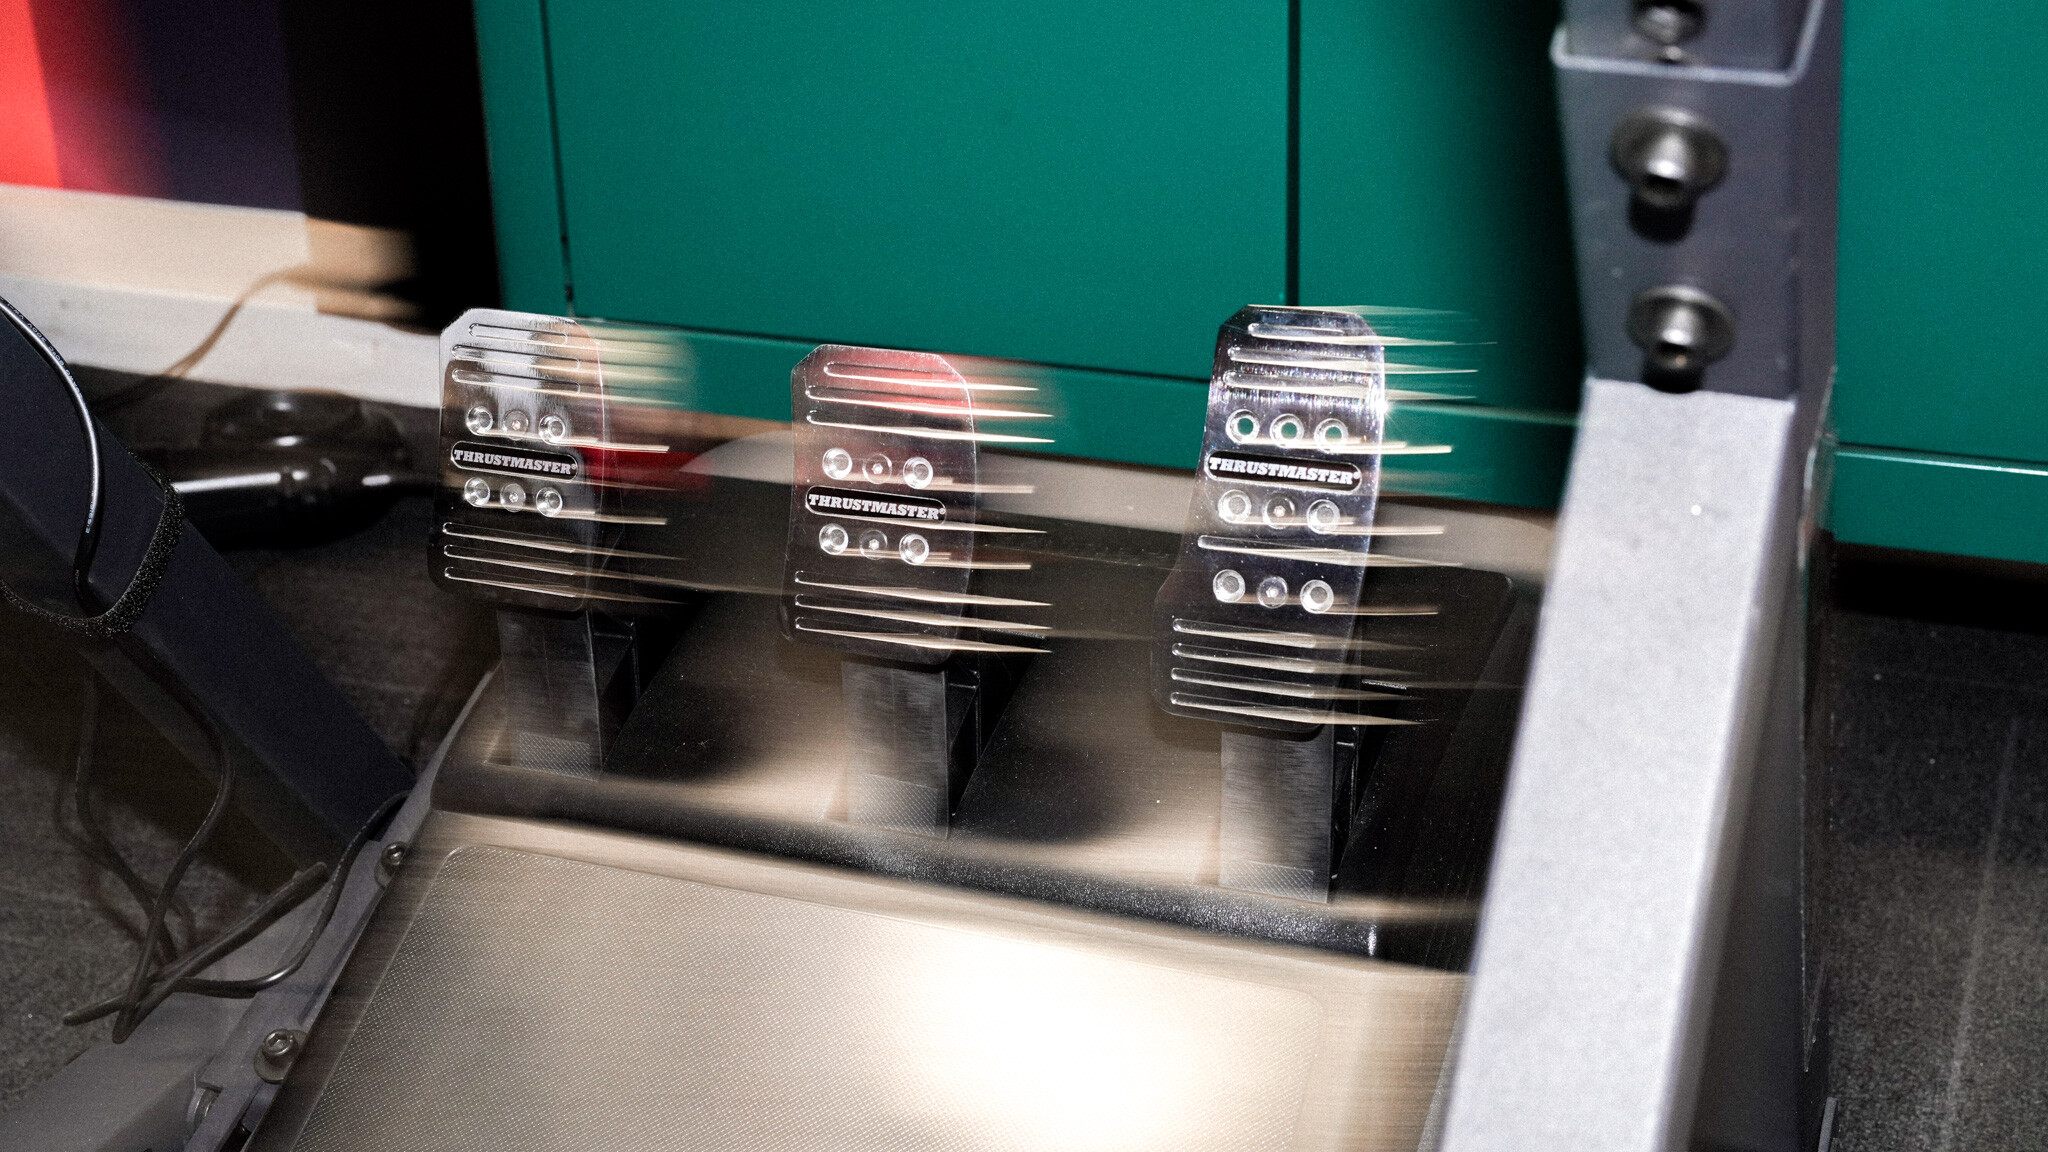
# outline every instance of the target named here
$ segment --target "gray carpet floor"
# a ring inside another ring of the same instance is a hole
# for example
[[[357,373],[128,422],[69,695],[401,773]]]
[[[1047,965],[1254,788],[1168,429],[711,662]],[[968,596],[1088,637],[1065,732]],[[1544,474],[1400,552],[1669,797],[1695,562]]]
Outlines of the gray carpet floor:
[[[1828,680],[1831,759],[1830,836],[1818,905],[1832,991],[1833,1087],[1838,1101],[1835,1152],[2048,1148],[2048,636],[1844,612],[1831,622],[1835,652]]]
[[[133,961],[142,917],[125,890],[94,866],[56,830],[55,809],[60,790],[67,789],[78,729],[83,663],[48,636],[27,634],[10,612],[0,625],[0,750],[0,1109],[109,1032],[109,1022],[74,1028],[61,1025],[60,1015],[116,991]],[[161,876],[211,797],[205,783],[134,713],[108,692],[96,745],[102,767],[103,822],[112,838],[143,876]],[[289,868],[251,827],[232,820],[181,889],[192,914],[171,919],[183,942],[229,923],[265,889],[289,875]]]
[[[58,833],[54,817],[59,791],[68,791],[77,741],[84,666],[62,639],[12,612],[0,614],[0,837],[0,1110],[108,1033],[109,1023],[66,1028],[60,1015],[116,991],[133,962],[142,918],[129,896]],[[495,660],[495,636],[487,610],[436,590],[427,577],[424,546],[431,524],[430,502],[410,497],[371,529],[338,542],[288,551],[252,550],[227,554],[232,566],[261,592],[316,661],[394,749],[414,762],[437,742],[479,675]],[[104,691],[97,743],[101,806],[111,837],[145,877],[161,875],[210,802],[211,786],[111,691]],[[231,820],[182,888],[192,915],[174,920],[183,941],[198,939],[224,927],[290,874],[289,865],[252,826]]]

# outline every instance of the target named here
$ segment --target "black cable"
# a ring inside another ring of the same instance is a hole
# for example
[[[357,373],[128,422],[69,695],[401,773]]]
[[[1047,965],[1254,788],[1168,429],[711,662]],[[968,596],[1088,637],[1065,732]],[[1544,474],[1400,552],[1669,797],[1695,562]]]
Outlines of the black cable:
[[[358,831],[344,852],[331,881],[321,910],[293,957],[268,974],[250,979],[227,981],[188,979],[172,990],[226,998],[244,998],[252,996],[286,979],[302,966],[332,918],[356,860],[371,838],[373,831],[383,825],[410,794],[401,792],[389,798]]]
[[[67,1014],[62,1019],[66,1025],[84,1024],[132,1006],[139,1022],[172,992],[185,990],[177,985],[193,972],[201,970],[241,946],[305,899],[328,873],[326,865],[322,863],[303,869],[212,942],[193,951],[152,975],[152,986],[140,1001],[132,1002],[124,997],[114,997]]]
[[[97,727],[99,697],[97,675],[88,667],[83,674],[83,694],[73,778],[69,792],[58,790],[54,820],[59,832],[91,861],[114,875],[136,902],[139,912],[146,917],[159,892],[135,870],[112,842],[100,822],[92,798],[92,779],[96,762],[94,752]],[[167,963],[175,954],[177,943],[168,931],[156,958]],[[181,901],[173,900],[173,910],[192,923],[191,909]],[[65,805],[68,797],[79,830],[74,832]]]
[[[176,952],[166,919],[182,879],[211,840],[231,805],[236,779],[236,765],[219,730],[183,686],[172,682],[162,685],[200,730],[220,768],[212,807],[173,862],[160,886],[152,887],[130,868],[93,819],[89,795],[90,741],[84,741],[73,785],[81,823],[95,845],[86,851],[111,868],[134,896],[148,907],[142,944],[125,995],[111,1005],[117,1016],[112,1034],[116,1044],[124,1041],[147,1014],[190,972],[204,966],[190,961],[214,951],[224,955],[298,902],[314,869],[301,872],[230,931],[173,966],[174,977],[157,981],[165,991],[147,994],[159,954]],[[104,472],[101,441],[90,407],[68,364],[36,326],[8,301],[0,297],[0,312],[22,333],[62,381],[71,400],[85,442],[89,476],[86,506],[72,562],[72,592],[79,609],[90,619],[107,610],[105,602],[91,586],[90,577],[103,534]],[[176,505],[175,494],[166,484],[166,517]],[[331,916],[336,896],[329,900],[315,934]],[[310,949],[310,939],[291,966],[294,970]],[[96,684],[88,703],[96,709]],[[350,851],[360,851],[361,834]]]
[[[230,807],[236,781],[236,766],[217,730],[198,713],[187,707],[195,720],[200,720],[202,732],[211,748],[219,768],[219,780],[212,805],[166,873],[146,924],[143,944],[130,978],[125,1007],[117,1017],[113,1029],[115,1043],[123,1042],[142,1018],[136,1012],[153,970],[152,955],[164,930],[169,902],[186,873],[206,847]]]
[[[61,355],[33,323],[9,302],[0,297],[0,309],[27,338],[62,380],[72,401],[86,444],[89,469],[88,499],[72,566],[73,594],[81,610],[88,616],[97,615],[105,607],[90,587],[90,572],[98,551],[102,534],[103,472],[100,443],[95,422],[83,392]]]
[[[403,792],[388,799],[351,839],[330,879],[321,909],[291,958],[264,976],[238,980],[215,980],[192,977],[245,943],[300,902],[308,894],[311,882],[330,875],[323,863],[305,869],[216,940],[190,954],[156,976],[154,984],[138,1002],[116,997],[69,1013],[62,1019],[67,1025],[80,1024],[132,1007],[138,1022],[172,994],[185,993],[221,998],[247,999],[289,977],[303,965],[331,920],[355,863],[373,834],[407,797]]]

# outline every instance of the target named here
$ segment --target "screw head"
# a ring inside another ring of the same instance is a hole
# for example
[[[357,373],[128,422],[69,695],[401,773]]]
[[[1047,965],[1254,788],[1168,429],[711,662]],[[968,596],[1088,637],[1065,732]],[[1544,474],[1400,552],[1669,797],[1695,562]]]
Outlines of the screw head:
[[[1697,36],[1705,26],[1705,10],[1697,0],[1638,0],[1635,6],[1633,22],[1638,32],[1659,45],[1671,47]]]
[[[277,1029],[267,1034],[260,1042],[254,1058],[255,1071],[260,1079],[271,1084],[281,1083],[297,1058],[302,1053],[306,1038],[304,1032],[288,1029]]]
[[[273,1057],[281,1057],[289,1055],[297,1049],[297,1038],[291,1031],[280,1029],[267,1034],[262,1042],[262,1050],[264,1054]]]
[[[1263,579],[1259,585],[1256,598],[1260,606],[1269,609],[1277,608],[1286,603],[1289,592],[1287,582],[1282,578],[1276,576]]]
[[[1679,108],[1649,107],[1630,114],[1617,125],[1610,139],[1609,158],[1614,170],[1628,182],[1636,200],[1652,208],[1668,212],[1688,208],[1721,182],[1728,170],[1727,146],[1718,131],[1702,118]]]
[[[1646,374],[1660,378],[1659,386],[1684,383],[1683,391],[1698,386],[1699,375],[1707,365],[1727,355],[1736,339],[1736,322],[1726,306],[1705,291],[1682,285],[1668,285],[1643,291],[1633,300],[1627,320],[1630,337],[1646,354]]]
[[[403,842],[395,841],[386,845],[379,854],[377,861],[377,879],[381,885],[388,885],[402,867],[408,856],[408,845]]]

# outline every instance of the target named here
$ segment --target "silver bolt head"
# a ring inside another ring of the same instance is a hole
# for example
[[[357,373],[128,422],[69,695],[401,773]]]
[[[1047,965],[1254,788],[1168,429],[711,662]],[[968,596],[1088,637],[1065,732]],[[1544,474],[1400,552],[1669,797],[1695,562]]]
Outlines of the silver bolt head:
[[[1736,322],[1726,306],[1706,292],[1684,285],[1666,285],[1641,292],[1632,302],[1627,321],[1630,338],[1646,352],[1650,366],[1660,372],[1681,375],[1696,374],[1731,351],[1736,337]]]
[[[386,845],[379,854],[377,861],[376,874],[379,884],[388,886],[407,859],[408,847],[405,843],[395,841]]]
[[[1676,107],[1645,107],[1618,122],[1610,138],[1609,159],[1616,172],[1627,181],[1636,200],[1654,209],[1669,211],[1686,209],[1719,184],[1728,172],[1728,149],[1719,131],[1698,115]]]
[[[1697,4],[1688,0],[1640,0],[1636,6],[1633,23],[1639,33],[1660,45],[1673,46],[1696,36],[1704,27],[1704,13]]]
[[[1276,608],[1286,603],[1289,592],[1287,581],[1276,576],[1266,578],[1261,581],[1257,593],[1257,602],[1264,608]]]
[[[1223,603],[1235,603],[1242,600],[1246,591],[1246,582],[1242,574],[1234,570],[1226,569],[1216,573],[1212,581],[1212,590],[1216,599]]]

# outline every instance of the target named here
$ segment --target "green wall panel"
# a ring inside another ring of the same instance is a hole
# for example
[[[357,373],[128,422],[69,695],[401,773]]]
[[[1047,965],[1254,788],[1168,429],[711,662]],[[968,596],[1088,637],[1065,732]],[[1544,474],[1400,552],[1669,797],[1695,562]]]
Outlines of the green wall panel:
[[[1388,420],[1387,437],[1416,444],[1450,444],[1450,454],[1389,457],[1385,464],[1388,487],[1408,493],[1528,507],[1552,507],[1559,498],[1576,422],[1568,414],[1541,414],[1460,404],[1405,404],[1396,406]],[[1042,450],[1054,454],[1178,468],[1194,468],[1199,452],[1208,389],[1200,382],[1057,368],[1039,373],[1039,402],[1056,417],[1032,431],[1054,440]],[[684,331],[680,335],[689,352],[689,366],[678,388],[678,401],[698,410],[784,421],[791,419],[789,372],[813,348],[813,343]]]
[[[506,307],[549,314],[568,311],[547,56],[547,31],[541,0],[474,0],[481,79],[502,295]]]
[[[1498,0],[1302,0],[1300,108],[1300,299],[1306,303],[1390,305],[1458,310],[1476,318],[1475,338],[1492,341],[1476,384],[1484,403],[1521,408],[1576,410],[1583,368],[1567,205],[1547,43],[1560,18],[1556,2],[1502,3]]]
[[[2013,460],[2048,460],[2048,388],[2042,387],[2033,334],[2039,329],[2048,245],[2048,149],[2041,146],[2041,115],[2048,106],[2048,5],[2036,0],[1856,0],[1846,9],[1836,422],[1844,443]]]
[[[1215,326],[1247,302],[1284,298],[1288,263],[1288,6],[1284,1],[1014,5],[903,0],[857,6],[512,0],[477,2],[504,284],[509,306],[680,326],[696,359],[689,403],[704,410],[786,420],[788,368],[818,341],[928,348],[1049,363],[1059,454],[1182,467],[1193,464]],[[1303,0],[1300,69],[1299,298],[1307,302],[1436,307],[1476,316],[1478,405],[1404,406],[1391,417],[1390,436],[1454,446],[1451,454],[1390,461],[1390,474],[1407,491],[1528,506],[1554,504],[1569,452],[1580,360],[1544,38],[1555,5],[1482,11],[1480,0],[1449,0],[1424,12],[1386,0]]]
[[[1280,299],[1286,287],[1287,5],[1281,0],[1040,0],[901,0],[853,5],[771,0],[740,4],[654,0],[549,0],[548,15],[575,309],[584,314],[761,335],[946,350],[1134,372],[1205,378],[1216,325],[1247,301]]]
[[[2048,466],[2008,461],[1845,447],[1836,453],[1830,526],[1839,541],[1895,548],[2048,564]]]

